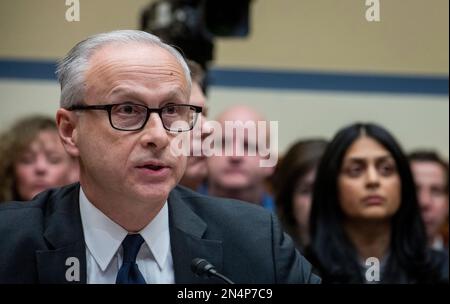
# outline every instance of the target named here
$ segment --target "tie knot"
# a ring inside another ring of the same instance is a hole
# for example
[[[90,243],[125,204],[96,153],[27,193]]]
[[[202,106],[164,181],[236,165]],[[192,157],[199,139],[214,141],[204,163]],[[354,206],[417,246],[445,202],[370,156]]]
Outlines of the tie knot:
[[[131,262],[134,263],[136,262],[136,258],[140,248],[144,240],[140,234],[128,234],[122,243],[123,251],[123,263]]]

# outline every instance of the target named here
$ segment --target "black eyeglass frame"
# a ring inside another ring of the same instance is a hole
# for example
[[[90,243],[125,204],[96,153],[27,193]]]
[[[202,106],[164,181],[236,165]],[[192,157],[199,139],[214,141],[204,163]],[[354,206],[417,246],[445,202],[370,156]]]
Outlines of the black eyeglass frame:
[[[92,105],[75,105],[71,106],[66,110],[73,111],[98,110],[103,110],[108,112],[108,116],[111,127],[117,130],[124,131],[139,131],[143,129],[147,123],[149,119],[151,113],[157,113],[160,119],[165,130],[174,133],[186,132],[191,131],[194,127],[198,119],[198,114],[202,113],[203,108],[202,107],[189,104],[168,104],[160,108],[150,108],[146,106],[141,104],[127,103],[120,103],[118,104]],[[113,107],[121,105],[129,105],[141,107],[146,109],[146,118],[142,124],[139,128],[131,129],[125,129],[119,128],[114,125],[112,121],[112,116],[111,112]],[[180,131],[178,130],[172,130],[166,126],[162,117],[162,113],[164,109],[174,106],[178,106],[187,107],[194,109],[195,117],[193,122],[189,129]]]

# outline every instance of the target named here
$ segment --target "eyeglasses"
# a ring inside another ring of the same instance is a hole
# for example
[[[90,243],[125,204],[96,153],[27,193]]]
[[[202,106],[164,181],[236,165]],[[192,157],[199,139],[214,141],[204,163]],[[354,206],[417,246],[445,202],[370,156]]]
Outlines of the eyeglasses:
[[[152,112],[157,112],[165,129],[171,132],[184,132],[192,130],[197,120],[199,115],[202,111],[202,107],[186,104],[169,104],[159,108],[150,108],[143,105],[128,103],[124,103],[122,104],[92,105],[75,105],[67,109],[71,111],[84,110],[103,110],[108,112],[111,126],[115,129],[123,131],[137,131],[143,129],[147,122]]]

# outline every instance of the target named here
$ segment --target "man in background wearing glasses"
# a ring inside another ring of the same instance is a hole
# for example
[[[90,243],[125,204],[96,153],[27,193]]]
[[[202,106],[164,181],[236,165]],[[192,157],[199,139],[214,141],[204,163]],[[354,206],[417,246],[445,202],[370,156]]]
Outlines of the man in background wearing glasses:
[[[56,115],[60,136],[68,154],[80,158],[80,183],[43,192],[27,203],[16,202],[3,204],[0,209],[0,282],[31,283],[193,283],[222,282],[217,279],[197,276],[191,269],[191,263],[195,258],[205,259],[230,280],[239,283],[298,283],[317,282],[318,278],[311,273],[311,266],[294,248],[291,240],[282,233],[273,215],[261,209],[245,204],[202,196],[177,185],[185,169],[187,156],[171,153],[170,144],[177,136],[188,136],[203,108],[189,104],[191,80],[188,67],[179,53],[153,35],[138,31],[117,31],[93,36],[77,44],[59,64],[57,72],[61,88],[61,106]],[[200,263],[194,269],[197,273],[208,272],[209,264]]]

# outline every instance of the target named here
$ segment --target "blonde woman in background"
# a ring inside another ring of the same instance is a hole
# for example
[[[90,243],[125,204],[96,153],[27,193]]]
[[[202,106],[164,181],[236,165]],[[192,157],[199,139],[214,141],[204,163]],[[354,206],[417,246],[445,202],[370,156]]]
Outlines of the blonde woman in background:
[[[55,122],[53,119],[43,116],[34,115],[22,119],[17,122],[8,130],[0,135],[0,202],[15,200],[30,200],[39,193],[49,188],[56,187],[72,183],[78,181],[79,170],[78,165],[78,161],[68,155],[60,141]]]

